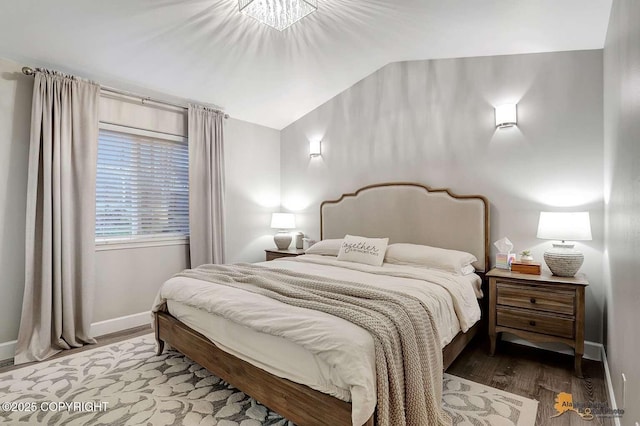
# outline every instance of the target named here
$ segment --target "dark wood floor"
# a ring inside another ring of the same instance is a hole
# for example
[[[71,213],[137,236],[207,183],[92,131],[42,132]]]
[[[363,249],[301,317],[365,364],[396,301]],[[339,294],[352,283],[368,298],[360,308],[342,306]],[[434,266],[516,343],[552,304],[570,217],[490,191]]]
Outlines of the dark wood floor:
[[[447,371],[450,374],[539,401],[536,425],[570,426],[579,425],[614,425],[610,418],[596,418],[590,421],[583,420],[576,413],[568,412],[556,418],[550,418],[557,413],[554,407],[556,395],[561,392],[571,393],[575,402],[597,402],[608,403],[603,363],[589,360],[583,360],[583,379],[577,378],[573,373],[573,357],[501,341],[494,357],[488,356],[489,348],[488,339],[483,336],[474,339]]]
[[[539,401],[536,425],[570,426],[581,425],[600,425],[613,426],[611,419],[595,418],[591,421],[582,420],[574,413],[568,412],[557,418],[551,418],[556,412],[553,407],[556,395],[561,392],[571,393],[575,402],[608,402],[604,372],[602,363],[588,360],[583,361],[584,379],[579,379],[573,375],[573,357],[504,342],[500,343],[494,357],[488,356],[488,339],[481,335],[473,340],[447,371],[450,374]],[[56,355],[58,357],[106,345],[151,332],[149,325],[100,337],[97,345],[91,345],[69,351]],[[0,373],[6,371],[24,366],[15,367],[10,364],[0,368]]]

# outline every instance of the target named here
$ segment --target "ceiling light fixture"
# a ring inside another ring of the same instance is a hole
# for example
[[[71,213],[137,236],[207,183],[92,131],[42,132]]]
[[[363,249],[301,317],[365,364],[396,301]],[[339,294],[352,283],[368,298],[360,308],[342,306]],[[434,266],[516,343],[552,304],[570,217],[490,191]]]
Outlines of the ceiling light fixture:
[[[313,12],[317,10],[317,0],[238,0],[240,12],[276,29],[282,31],[301,19]]]

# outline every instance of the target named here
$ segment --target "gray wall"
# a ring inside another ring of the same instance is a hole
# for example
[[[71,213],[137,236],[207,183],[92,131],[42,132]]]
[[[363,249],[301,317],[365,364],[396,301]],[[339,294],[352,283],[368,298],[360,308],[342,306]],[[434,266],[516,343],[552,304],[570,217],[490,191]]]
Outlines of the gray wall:
[[[625,415],[622,419],[622,425],[632,425],[640,420],[640,406],[637,402],[640,394],[640,370],[637,365],[640,346],[638,327],[640,299],[640,283],[638,277],[638,256],[640,250],[640,27],[637,22],[640,17],[640,2],[633,0],[615,0],[613,4],[604,52],[604,117],[605,171],[605,283],[607,287],[606,296],[606,341],[607,353],[616,399],[619,407],[623,406],[621,372],[627,376]]]
[[[0,344],[17,339],[24,284],[24,244],[27,172],[30,114],[33,79],[20,73],[21,65],[0,58],[0,269],[2,273],[0,280]],[[265,259],[263,249],[270,246],[272,231],[269,227],[270,213],[279,208],[280,200],[280,131],[232,119],[225,123],[225,155],[226,169],[227,257],[229,261],[257,261]],[[188,265],[188,249],[186,245],[171,245],[158,247],[139,247],[126,249],[100,250],[96,253],[96,284],[93,323],[148,311],[162,282]]]
[[[17,327],[20,317],[24,285],[25,220],[27,177],[26,171],[28,162],[30,117],[33,82],[32,78],[23,75],[18,64],[0,59],[0,272],[0,344],[17,338]]]
[[[230,118],[225,128],[226,186],[226,263],[265,261],[264,249],[272,247],[274,230],[270,229],[271,213],[280,209],[280,131]]]
[[[540,260],[550,242],[535,239],[540,210],[587,210],[591,212],[593,241],[577,244],[585,254],[584,271],[592,282],[587,291],[587,340],[601,342],[603,300],[602,265],[603,241],[603,131],[602,50],[394,63],[381,69],[284,129],[281,135],[281,193],[283,206],[298,213],[297,220],[302,231],[318,238],[319,203],[368,184],[390,181],[416,181],[435,187],[448,187],[460,194],[483,194],[491,201],[492,242],[507,235],[519,250],[532,249],[535,258]],[[518,103],[518,127],[495,130],[493,106],[509,101]],[[310,159],[308,153],[309,140],[322,138],[323,157]]]
[[[149,311],[156,294],[162,283],[176,273],[188,267],[188,246],[182,244],[154,247],[142,247],[102,250],[96,251],[96,280],[93,322],[99,322],[134,314]]]

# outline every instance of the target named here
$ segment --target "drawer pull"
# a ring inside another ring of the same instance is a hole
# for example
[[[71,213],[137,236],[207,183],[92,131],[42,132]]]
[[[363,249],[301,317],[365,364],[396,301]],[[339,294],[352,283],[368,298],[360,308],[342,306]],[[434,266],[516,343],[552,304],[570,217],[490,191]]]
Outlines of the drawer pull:
[[[535,304],[536,303],[536,299],[532,297],[531,299],[530,297],[530,302],[531,304]]]
[[[529,325],[534,326],[536,325],[536,322],[532,320],[533,321],[529,321]]]

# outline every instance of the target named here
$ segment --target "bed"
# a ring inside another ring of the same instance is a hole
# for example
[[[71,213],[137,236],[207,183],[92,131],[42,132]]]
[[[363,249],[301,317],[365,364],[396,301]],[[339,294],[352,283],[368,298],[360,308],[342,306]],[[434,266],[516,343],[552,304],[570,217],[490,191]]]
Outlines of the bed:
[[[375,409],[375,401],[351,406],[350,399],[353,395],[345,395],[343,387],[327,385],[323,377],[338,373],[323,370],[323,364],[315,359],[305,362],[305,355],[293,345],[268,339],[280,337],[248,333],[242,327],[220,318],[212,317],[188,304],[179,302],[178,298],[155,308],[155,330],[159,353],[166,342],[223,379],[277,412],[299,425],[353,424],[359,418],[358,424],[374,425],[374,414],[355,413],[361,405],[370,410]],[[401,242],[428,245],[473,253],[477,259],[473,266],[482,277],[488,266],[489,217],[487,200],[481,196],[458,196],[445,189],[432,189],[416,183],[390,183],[369,186],[335,200],[323,202],[320,209],[320,230],[322,239],[341,238],[346,234],[389,238],[391,243]],[[346,276],[354,282],[376,272],[361,268],[344,272],[330,259],[306,255],[299,258],[270,262],[271,267],[325,275],[340,272],[339,278]],[[479,330],[482,322],[477,322],[462,333],[454,329],[442,337],[443,349],[443,368],[447,368]],[[266,353],[265,346],[281,348],[281,352]],[[295,360],[278,364],[277,360],[286,356]],[[398,280],[401,278],[380,276],[380,280]],[[317,384],[307,377],[315,375],[320,377]],[[340,376],[334,380],[340,385]],[[404,277],[403,283],[411,280]]]

